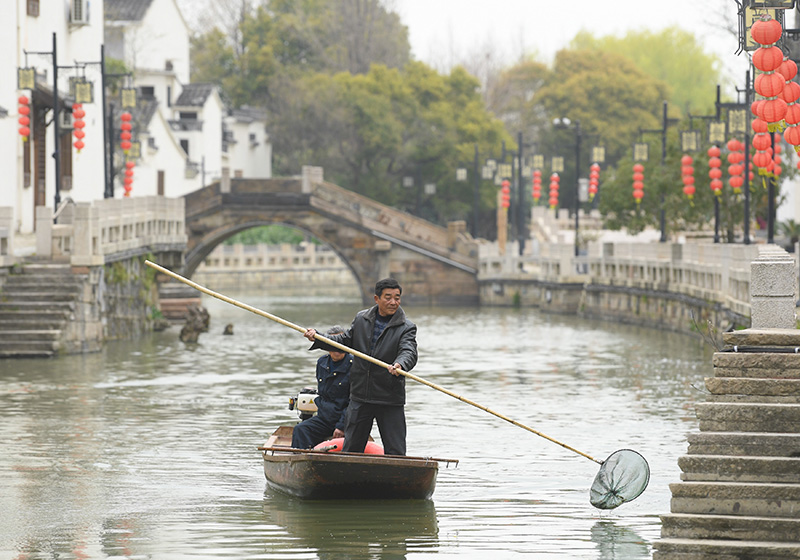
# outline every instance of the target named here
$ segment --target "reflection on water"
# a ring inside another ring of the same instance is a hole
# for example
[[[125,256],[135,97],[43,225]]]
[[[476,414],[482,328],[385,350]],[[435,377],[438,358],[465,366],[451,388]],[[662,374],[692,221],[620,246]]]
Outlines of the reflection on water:
[[[51,558],[355,558],[416,558],[433,554],[464,558],[650,558],[651,543],[660,533],[658,515],[669,511],[669,483],[678,481],[677,457],[686,451],[685,433],[696,428],[693,406],[704,376],[710,374],[710,352],[688,337],[568,317],[541,315],[534,310],[413,308],[406,311],[419,326],[420,363],[414,373],[602,460],[620,447],[636,449],[650,461],[651,485],[640,498],[608,513],[591,508],[587,495],[598,466],[593,462],[423,385],[408,382],[409,454],[460,458],[458,468],[441,468],[432,502],[303,502],[267,491],[260,456],[256,449],[277,426],[297,420],[287,408],[289,395],[312,383],[316,355],[298,332],[218,301],[207,300],[213,323],[198,345],[186,346],[177,339],[177,328],[134,341],[109,344],[102,353],[45,360],[0,361],[0,560]],[[347,301],[237,298],[298,324],[323,329],[335,323],[348,323],[361,304]],[[234,323],[234,336],[221,335],[226,323]]]
[[[292,549],[286,549],[285,535],[280,534],[277,543],[266,541],[268,551],[285,554],[304,551],[315,551],[320,560],[343,558],[405,559],[410,552],[435,550],[437,546],[438,528],[434,501],[302,501],[268,490],[264,496],[265,522],[272,523],[285,530],[292,541]]]

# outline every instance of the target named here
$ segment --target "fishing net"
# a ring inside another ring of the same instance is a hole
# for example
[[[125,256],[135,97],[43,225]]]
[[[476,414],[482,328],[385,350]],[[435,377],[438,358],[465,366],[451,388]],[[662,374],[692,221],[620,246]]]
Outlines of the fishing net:
[[[599,509],[613,509],[638,497],[645,489],[649,483],[650,472],[648,464],[642,455],[632,450],[624,449],[613,453],[602,463],[599,471],[594,480],[590,490],[590,501],[593,506]]]

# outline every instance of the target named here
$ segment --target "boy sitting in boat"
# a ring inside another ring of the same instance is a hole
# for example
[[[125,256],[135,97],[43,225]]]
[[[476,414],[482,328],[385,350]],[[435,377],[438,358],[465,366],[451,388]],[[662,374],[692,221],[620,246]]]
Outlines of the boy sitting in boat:
[[[310,448],[328,439],[344,437],[345,413],[349,404],[350,386],[350,370],[353,360],[353,355],[334,348],[329,351],[316,362],[316,374],[318,389],[318,395],[315,399],[317,414],[301,422],[294,427],[291,447],[303,449]],[[329,329],[325,334],[329,336],[343,333],[344,329],[337,325]]]

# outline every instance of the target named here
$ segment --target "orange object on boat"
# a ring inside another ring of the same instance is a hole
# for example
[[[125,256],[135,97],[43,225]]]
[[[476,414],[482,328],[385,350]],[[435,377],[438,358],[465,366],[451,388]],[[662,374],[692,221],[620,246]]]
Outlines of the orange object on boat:
[[[342,450],[344,441],[344,438],[336,438],[324,441],[313,448],[316,450],[324,450],[330,452],[338,452]],[[368,441],[364,452],[365,454],[382,455],[384,454],[384,450],[382,446],[372,441]]]

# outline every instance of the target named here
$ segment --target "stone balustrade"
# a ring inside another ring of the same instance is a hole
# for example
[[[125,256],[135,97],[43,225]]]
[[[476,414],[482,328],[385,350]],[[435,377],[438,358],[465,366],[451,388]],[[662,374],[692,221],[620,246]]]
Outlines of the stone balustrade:
[[[574,284],[579,283],[667,292],[719,303],[741,316],[750,316],[750,290],[751,264],[759,255],[759,245],[716,244],[703,242],[677,243],[613,243],[589,242],[586,254],[575,257],[574,245],[563,243],[534,243],[532,253],[518,257],[514,248],[499,256],[493,246],[482,246],[479,276],[480,281],[537,281],[558,284]],[[781,266],[788,267],[795,271],[793,288],[796,293],[797,257],[778,249],[783,254],[780,258]],[[795,295],[785,293],[782,297],[796,299]]]
[[[53,210],[48,207],[36,207],[36,255],[40,258],[68,261],[72,266],[97,266],[146,251],[151,251],[172,247],[184,251],[186,240],[184,214],[184,200],[153,196],[143,197],[99,200],[92,203],[78,203],[66,207],[59,216],[58,223],[53,224]]]

